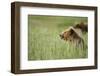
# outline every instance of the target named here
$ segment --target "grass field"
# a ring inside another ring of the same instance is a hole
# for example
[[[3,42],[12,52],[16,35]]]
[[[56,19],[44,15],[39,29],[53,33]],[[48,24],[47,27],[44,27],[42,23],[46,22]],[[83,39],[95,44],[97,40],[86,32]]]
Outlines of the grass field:
[[[29,15],[28,18],[28,60],[47,60],[64,59],[72,59],[83,58],[87,58],[88,56],[88,49],[87,47],[83,48],[79,47],[78,48],[76,47],[72,44],[68,42],[66,42],[59,37],[59,34],[64,30],[71,26],[76,22],[80,22],[82,21],[87,23],[87,18],[85,17],[72,17],[64,16],[66,17],[62,16],[49,16]],[[84,34],[84,40],[86,45],[87,45],[88,39],[88,34]]]

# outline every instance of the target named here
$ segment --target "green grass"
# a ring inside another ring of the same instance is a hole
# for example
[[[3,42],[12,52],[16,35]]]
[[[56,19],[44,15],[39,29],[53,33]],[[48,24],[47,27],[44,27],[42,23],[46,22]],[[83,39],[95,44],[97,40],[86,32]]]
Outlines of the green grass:
[[[87,58],[88,52],[87,47],[83,48],[79,47],[75,47],[72,43],[64,41],[65,40],[61,40],[61,38],[59,36],[60,33],[64,30],[71,26],[76,22],[80,22],[82,21],[87,23],[87,18],[85,17],[72,17],[64,16],[66,17],[62,16],[49,16],[29,15],[28,18],[28,60],[47,60],[64,59],[70,59],[83,58]],[[86,46],[87,44],[88,34],[84,34],[84,39]]]

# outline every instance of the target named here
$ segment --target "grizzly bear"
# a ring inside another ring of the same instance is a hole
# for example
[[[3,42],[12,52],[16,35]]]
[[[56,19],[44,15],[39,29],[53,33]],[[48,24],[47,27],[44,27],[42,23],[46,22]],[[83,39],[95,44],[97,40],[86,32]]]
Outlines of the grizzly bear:
[[[86,24],[82,22],[73,26],[71,26],[67,29],[63,31],[60,35],[60,38],[66,41],[67,41],[77,44],[75,45],[80,45],[80,44],[84,45],[83,33],[88,31],[88,28],[87,24]]]

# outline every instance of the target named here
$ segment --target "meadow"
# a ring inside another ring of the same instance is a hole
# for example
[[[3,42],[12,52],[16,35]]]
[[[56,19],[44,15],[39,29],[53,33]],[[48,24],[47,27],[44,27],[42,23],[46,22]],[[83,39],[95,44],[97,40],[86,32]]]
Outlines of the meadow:
[[[79,22],[83,21],[83,22],[87,23],[87,17],[79,17],[63,16],[50,16],[34,15],[28,15],[28,60],[48,60],[65,59],[72,59],[87,58],[88,56],[88,47],[83,48],[79,47],[75,47],[74,45],[69,42],[67,42],[61,39],[59,35],[61,32],[69,27],[74,25],[76,23],[74,22]],[[88,33],[85,33],[83,37],[86,45],[87,45],[88,41]]]

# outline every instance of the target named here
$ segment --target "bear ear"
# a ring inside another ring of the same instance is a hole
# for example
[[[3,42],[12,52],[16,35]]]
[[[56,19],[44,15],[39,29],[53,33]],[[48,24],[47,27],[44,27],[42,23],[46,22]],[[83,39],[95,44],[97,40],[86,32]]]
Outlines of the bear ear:
[[[74,28],[79,28],[80,26],[80,24],[75,24]]]
[[[80,22],[80,26],[86,25],[84,23],[84,22]]]

